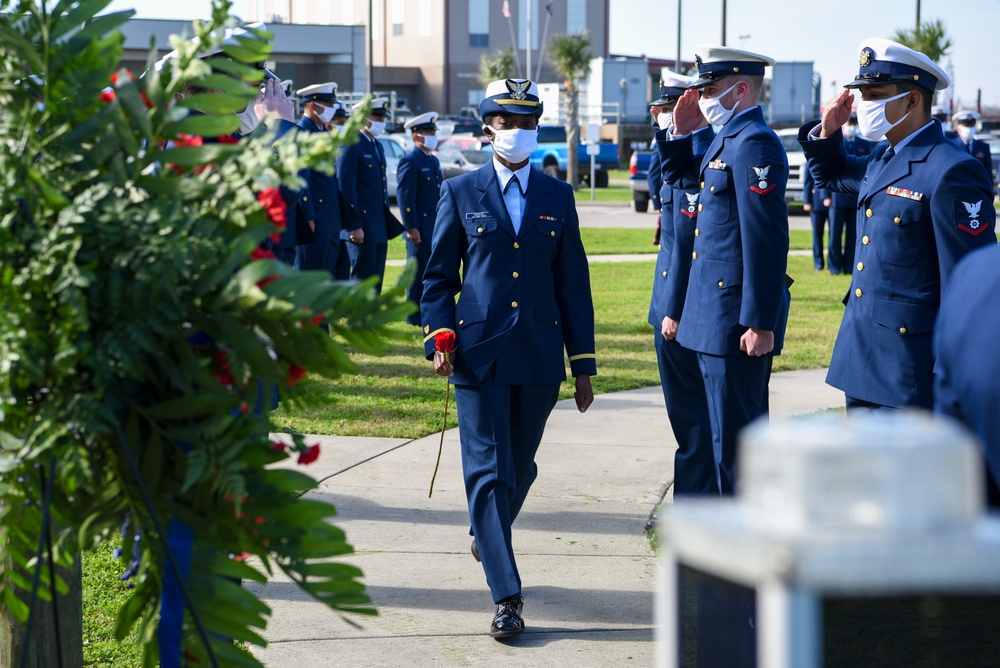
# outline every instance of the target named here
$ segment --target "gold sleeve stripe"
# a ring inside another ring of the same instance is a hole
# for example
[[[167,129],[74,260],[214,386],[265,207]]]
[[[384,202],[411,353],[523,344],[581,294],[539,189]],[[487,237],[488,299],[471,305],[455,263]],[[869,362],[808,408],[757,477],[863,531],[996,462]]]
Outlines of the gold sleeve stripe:
[[[434,338],[438,333],[445,332],[455,333],[454,330],[447,328],[440,328],[436,330],[425,336],[423,340],[425,343],[429,340]]]
[[[579,355],[570,356],[569,359],[570,362],[582,359],[596,359],[596,354],[577,354]]]

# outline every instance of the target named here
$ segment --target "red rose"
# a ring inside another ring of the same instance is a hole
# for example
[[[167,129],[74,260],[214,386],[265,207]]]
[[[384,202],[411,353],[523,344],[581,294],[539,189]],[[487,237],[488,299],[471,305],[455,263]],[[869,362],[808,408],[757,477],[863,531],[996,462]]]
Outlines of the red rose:
[[[239,139],[230,135],[220,135],[217,139],[218,143],[223,144],[237,144],[239,141]]]
[[[305,452],[300,453],[297,464],[306,465],[316,461],[319,457],[320,453],[320,444],[317,443],[308,447]]]
[[[435,335],[435,349],[440,352],[449,353],[455,350],[455,344],[456,336],[454,332],[444,331]]]
[[[254,248],[250,255],[251,259],[255,261],[259,260],[272,259],[277,259],[276,255],[272,251],[262,248],[258,246]]]
[[[186,134],[178,134],[174,140],[174,146],[178,148],[187,147],[199,147],[203,145],[203,139],[201,136]]]
[[[259,202],[264,208],[269,220],[280,230],[284,230],[287,222],[286,213],[286,206],[279,189],[270,187],[257,193],[257,198]]]
[[[100,101],[107,103],[114,101],[116,97],[114,90],[107,88],[102,90],[99,96]]]
[[[289,368],[289,375],[286,384],[289,388],[302,379],[307,374],[307,370],[300,366],[294,363],[292,363]]]

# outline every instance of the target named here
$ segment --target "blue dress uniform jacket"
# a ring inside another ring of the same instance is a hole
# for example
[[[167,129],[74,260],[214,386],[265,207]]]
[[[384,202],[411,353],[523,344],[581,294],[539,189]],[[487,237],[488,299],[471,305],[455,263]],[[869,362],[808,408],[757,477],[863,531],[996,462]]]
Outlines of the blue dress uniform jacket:
[[[308,184],[294,210],[298,225],[308,225],[309,220],[315,221],[315,242],[308,244],[296,248],[296,267],[302,270],[316,270],[325,269],[333,275],[336,265],[341,227],[340,201],[339,186],[336,174],[326,174],[317,170],[308,170],[302,175]],[[328,132],[305,115],[297,124],[301,131],[313,133]]]
[[[806,164],[806,173],[803,180],[803,198],[804,204],[810,205],[815,212],[828,212],[828,207],[823,201],[827,199],[832,199],[832,191],[817,186],[811,172]]]
[[[719,132],[703,156],[693,154],[691,135],[664,143],[664,175],[686,189],[696,184],[699,189],[699,215],[683,318],[677,341],[686,348],[716,356],[747,356],[740,349],[740,339],[749,327],[774,332],[773,356],[781,352],[790,299],[785,276],[789,241],[787,211],[784,195],[788,172],[787,158],[780,140],[765,124],[759,106],[733,117]]]
[[[648,319],[654,330],[654,341],[664,398],[672,432],[678,446],[674,456],[673,494],[677,497],[688,495],[719,495],[712,440],[712,434],[704,381],[701,374],[696,353],[683,347],[674,340],[665,340],[660,331],[664,316],[680,322],[688,282],[697,221],[699,188],[675,189],[672,183],[663,180],[660,194],[662,203],[660,248],[658,253]],[[704,153],[716,135],[710,126],[692,133],[695,153]],[[667,130],[657,132],[655,151],[660,152]]]
[[[661,211],[663,204],[661,194],[663,183],[661,164],[661,159],[654,140],[651,146],[652,152],[649,162],[647,174],[647,182],[650,199],[652,203],[654,211]]]
[[[995,192],[996,183],[993,177],[993,172],[992,159],[989,146],[986,142],[973,138],[971,144],[965,142],[957,135],[953,140],[961,149],[974,157],[977,161],[981,163],[989,176]]]
[[[858,195],[856,263],[826,383],[843,390],[848,397],[884,406],[932,406],[932,329],[954,265],[970,250],[995,243],[991,184],[981,165],[944,136],[937,121],[919,131],[889,162],[881,160],[890,143],[882,141],[869,158],[848,157],[843,149],[841,132],[825,140],[808,141],[808,134],[817,121],[802,127],[799,136],[818,184]]]
[[[373,275],[383,276],[387,250],[389,220],[388,197],[385,156],[376,139],[370,138],[363,132],[359,132],[358,141],[341,152],[336,161],[337,172],[341,196],[357,215],[359,220],[352,221],[353,226],[341,232],[341,238],[347,241],[346,245],[351,262],[351,279],[363,279]],[[360,245],[349,242],[350,230],[360,228],[364,231],[364,241]],[[377,289],[381,290],[381,279]]]
[[[434,355],[436,333],[454,330],[456,338],[454,385],[481,383],[495,365],[494,383],[507,385],[560,382],[566,379],[563,348],[568,352],[572,375],[595,375],[594,319],[587,260],[582,243],[572,189],[564,183],[531,169],[524,214],[519,234],[514,232],[498,183],[492,162],[479,169],[445,181],[439,201],[430,256],[424,278],[421,312],[428,360]]]
[[[809,212],[811,223],[813,256],[815,269],[820,270],[824,269],[823,236],[829,216],[829,209],[825,202],[827,199],[831,199],[831,191],[821,188],[816,185],[807,163],[805,167],[806,172],[803,182],[803,203],[812,207]],[[831,268],[835,260],[831,258]]]
[[[413,258],[416,264],[416,273],[408,291],[407,298],[415,304],[420,305],[423,289],[423,274],[429,258],[437,206],[443,177],[437,157],[417,147],[400,160],[397,171],[397,199],[404,228],[407,230],[416,229],[420,231],[421,243],[406,242],[407,258]],[[407,317],[408,322],[419,326],[421,323],[419,311]]]
[[[985,455],[995,494],[996,481],[1000,479],[1000,413],[997,409],[997,380],[1000,376],[1000,356],[996,345],[982,345],[982,333],[1000,332],[1000,304],[996,301],[1000,290],[1000,247],[992,246],[969,254],[956,267],[944,296],[934,334],[935,380],[935,411],[961,421],[977,435]],[[997,506],[997,499],[993,498],[990,505]]]

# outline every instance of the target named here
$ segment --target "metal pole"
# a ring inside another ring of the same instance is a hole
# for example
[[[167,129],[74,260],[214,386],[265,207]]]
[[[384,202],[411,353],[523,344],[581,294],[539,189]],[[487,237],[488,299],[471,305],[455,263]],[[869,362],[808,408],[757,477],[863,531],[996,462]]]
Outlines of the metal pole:
[[[550,21],[552,14],[550,11],[552,3],[550,2],[547,7],[547,11],[540,48],[539,59],[536,68],[536,76],[535,80],[537,83],[540,79],[540,73],[544,58],[543,59]]]
[[[916,5],[916,29],[918,33],[921,25],[921,0],[917,0]]]
[[[727,15],[727,0],[722,0],[722,18],[721,41],[721,45],[726,47],[727,43],[726,33]]]
[[[369,0],[368,25],[368,81],[367,92],[370,93],[374,90],[373,81],[373,6],[374,0]]]
[[[531,68],[532,42],[531,37],[531,29],[532,13],[531,8],[534,0],[527,0],[526,4],[527,8],[526,17],[526,64],[525,79],[530,78]]]
[[[683,69],[681,55],[682,51],[681,46],[681,39],[682,31],[681,27],[682,19],[682,0],[678,0],[677,5],[677,47],[675,69],[678,74],[683,74]]]

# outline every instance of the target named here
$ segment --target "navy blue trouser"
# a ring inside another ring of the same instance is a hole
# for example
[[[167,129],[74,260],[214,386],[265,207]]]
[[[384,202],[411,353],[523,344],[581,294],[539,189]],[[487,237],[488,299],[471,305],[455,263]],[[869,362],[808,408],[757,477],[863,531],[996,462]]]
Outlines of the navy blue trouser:
[[[328,233],[324,234],[317,231],[315,243],[296,246],[295,263],[296,270],[327,270],[333,278],[335,274],[340,243],[339,234]]]
[[[455,385],[455,393],[465,485],[473,534],[494,602],[521,594],[521,583],[512,548],[511,528],[537,475],[534,459],[548,417],[557,400],[561,383],[522,385],[495,385],[491,378],[479,385]]]
[[[675,497],[683,495],[719,495],[711,428],[704,382],[699,366],[697,353],[681,346],[675,341],[665,340],[659,331],[654,331],[654,337],[662,389],[671,428],[678,446],[674,459],[674,472],[673,493]]]
[[[739,356],[727,357],[698,353],[698,360],[704,381],[712,428],[713,448],[720,492],[722,496],[733,496],[735,483],[735,459],[738,434],[746,425],[761,416],[768,414],[768,386],[773,357],[769,355],[759,357]]]
[[[831,274],[851,274],[853,270],[856,239],[856,212],[855,208],[835,207],[830,209],[830,229],[828,263]]]
[[[422,241],[419,245],[407,240],[406,244],[407,258],[414,258],[416,265],[416,272],[407,293],[408,300],[419,306],[423,290],[423,276],[430,254],[430,236],[422,237]],[[421,320],[420,311],[418,310],[407,317],[407,322],[414,325],[421,326]]]
[[[273,249],[274,254],[278,260],[291,266],[295,265],[296,250],[294,246],[275,246]]]
[[[382,278],[384,274],[387,254],[387,242],[372,242],[367,240],[360,244],[348,242],[347,246],[351,264],[351,279],[362,280],[371,276],[378,276],[379,280],[376,287],[377,293],[381,294],[382,284]]]
[[[823,236],[828,218],[828,212],[824,210],[819,212],[815,211],[810,213],[811,218],[814,266],[818,270],[824,269]]]

